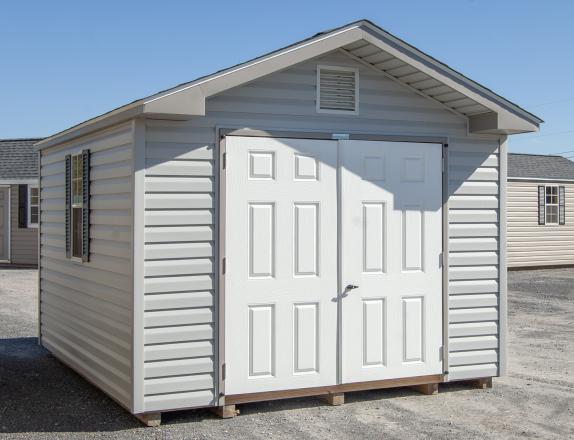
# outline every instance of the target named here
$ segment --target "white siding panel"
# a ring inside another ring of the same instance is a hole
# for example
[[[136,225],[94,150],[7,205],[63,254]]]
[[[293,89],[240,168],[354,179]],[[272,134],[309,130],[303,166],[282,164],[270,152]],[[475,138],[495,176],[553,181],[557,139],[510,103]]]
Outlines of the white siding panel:
[[[181,129],[182,124],[168,121],[147,121],[146,128],[145,224],[144,301],[144,359],[145,363],[144,404],[146,410],[168,408],[172,405],[199,406],[213,404],[215,386],[214,347],[214,236],[214,136],[215,130],[195,129],[192,133]]]
[[[498,374],[498,367],[496,363],[491,363],[489,364],[478,364],[459,366],[454,366],[449,369],[449,380],[462,380],[474,378],[479,378],[497,376]]]
[[[133,146],[131,124],[123,125],[42,151],[41,158],[42,191],[41,208],[41,247],[40,296],[42,344],[57,357],[86,377],[127,407],[131,406],[132,336],[132,313],[133,297],[131,288],[132,272],[131,258],[132,224],[132,206],[131,183]],[[91,245],[90,261],[83,263],[73,262],[66,258],[64,243],[65,227],[64,220],[65,198],[65,155],[79,152],[83,149],[91,150],[91,227],[90,231]]]

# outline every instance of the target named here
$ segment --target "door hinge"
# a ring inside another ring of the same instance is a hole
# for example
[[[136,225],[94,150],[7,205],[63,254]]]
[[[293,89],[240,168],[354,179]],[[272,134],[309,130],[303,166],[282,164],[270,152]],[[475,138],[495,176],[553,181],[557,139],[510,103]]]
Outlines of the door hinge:
[[[442,268],[444,263],[444,254],[441,252],[439,255],[439,268]]]
[[[222,380],[225,380],[226,378],[226,363],[223,363],[221,368],[221,372]]]
[[[441,170],[443,174],[445,171],[445,157],[442,157],[441,164]]]
[[[223,154],[222,152],[222,157],[221,164],[222,170],[226,170],[227,154],[225,151]]]
[[[222,268],[221,270],[223,275],[225,275],[226,271],[226,259],[224,256],[222,259]]]

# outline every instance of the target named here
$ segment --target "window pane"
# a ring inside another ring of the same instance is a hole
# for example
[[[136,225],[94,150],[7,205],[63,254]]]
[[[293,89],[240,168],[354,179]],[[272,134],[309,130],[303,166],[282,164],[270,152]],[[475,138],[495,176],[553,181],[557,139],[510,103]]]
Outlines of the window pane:
[[[36,206],[32,206],[30,209],[30,223],[33,224],[38,224],[38,207]]]
[[[78,208],[74,207],[72,210],[72,232],[71,236],[72,240],[72,256],[82,258],[82,208]]]

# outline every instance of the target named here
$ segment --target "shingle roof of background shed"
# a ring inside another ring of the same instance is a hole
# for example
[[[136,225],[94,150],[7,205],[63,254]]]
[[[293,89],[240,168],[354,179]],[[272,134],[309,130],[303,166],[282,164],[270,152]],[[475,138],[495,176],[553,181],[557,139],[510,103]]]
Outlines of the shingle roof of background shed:
[[[41,140],[41,138],[31,138],[29,139],[0,139],[0,179],[4,180],[11,179],[23,179],[36,178],[38,174],[37,152],[34,149],[33,145]]]
[[[574,162],[561,156],[522,154],[516,154],[512,153],[508,155],[508,177],[532,178],[543,179],[570,179],[574,180]]]

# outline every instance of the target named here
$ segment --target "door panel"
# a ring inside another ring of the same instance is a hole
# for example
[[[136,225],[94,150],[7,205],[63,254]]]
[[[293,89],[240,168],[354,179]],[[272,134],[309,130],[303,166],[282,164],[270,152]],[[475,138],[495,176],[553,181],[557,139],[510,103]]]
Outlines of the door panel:
[[[242,137],[226,137],[227,166],[226,175],[226,245],[225,328],[226,395],[330,385],[336,384],[337,345],[337,141]]]
[[[442,250],[442,145],[432,144],[359,141],[341,141],[341,258],[342,286],[355,285],[359,287],[342,292],[341,309],[341,376],[344,383],[442,373],[441,349],[442,341],[442,269],[440,265],[440,254]]]

